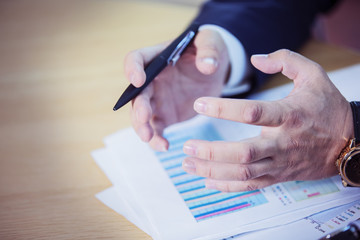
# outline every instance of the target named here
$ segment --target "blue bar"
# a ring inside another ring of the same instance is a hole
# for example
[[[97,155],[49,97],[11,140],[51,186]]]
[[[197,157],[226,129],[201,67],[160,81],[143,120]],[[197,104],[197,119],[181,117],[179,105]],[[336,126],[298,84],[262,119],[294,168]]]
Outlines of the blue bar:
[[[192,182],[204,179],[203,177],[199,177],[195,178],[183,181],[182,182],[174,183],[175,186],[177,186]]]
[[[179,193],[182,194],[187,193],[193,191],[194,191],[205,188],[205,185],[200,185],[196,187],[190,188],[183,190],[179,190]]]
[[[195,218],[210,214],[218,212],[225,210],[230,209],[234,207],[236,207],[248,204],[248,202],[243,202],[239,204],[235,204],[224,208],[219,208],[221,209],[214,210],[207,212],[196,215],[194,215]]]
[[[186,154],[182,153],[179,154],[174,156],[170,156],[163,158],[160,157],[160,162],[165,162],[167,161],[176,159],[186,157]]]
[[[185,172],[179,172],[181,173],[172,174],[174,175],[169,175],[170,178],[174,178],[177,177],[188,174]]]
[[[255,192],[259,191],[258,190],[254,190],[256,191],[244,192],[243,193],[230,196],[217,200],[207,202],[202,204],[194,205],[190,207],[189,205],[189,208],[190,210],[205,206],[206,206],[218,203],[228,200],[238,197],[242,196]]]
[[[210,196],[215,194],[222,193],[219,191],[212,191],[214,192],[209,192],[207,193],[203,192],[203,194],[198,194],[194,196],[192,196],[188,198],[184,198],[184,201],[189,201],[201,198]]]
[[[182,167],[182,163],[173,165],[170,166],[165,168],[165,170],[170,170],[175,168]]]

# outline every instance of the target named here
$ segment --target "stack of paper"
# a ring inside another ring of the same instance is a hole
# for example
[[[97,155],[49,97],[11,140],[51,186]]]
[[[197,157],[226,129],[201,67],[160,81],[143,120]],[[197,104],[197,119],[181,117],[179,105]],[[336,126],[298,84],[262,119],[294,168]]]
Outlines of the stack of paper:
[[[221,239],[234,236],[241,239],[255,239],[263,234],[271,234],[286,238],[286,229],[297,228],[310,228],[315,230],[308,235],[317,238],[336,228],[360,217],[360,202],[356,202],[360,197],[360,192],[358,188],[343,188],[338,177],[314,181],[301,181],[281,183],[260,190],[232,193],[223,193],[215,190],[205,189],[203,178],[188,174],[182,170],[182,161],[185,157],[182,148],[184,142],[190,139],[223,140],[239,140],[259,135],[260,128],[233,122],[199,116],[188,121],[172,126],[164,132],[170,143],[169,151],[164,153],[151,150],[148,145],[140,141],[132,129],[126,129],[113,134],[105,138],[105,148],[95,150],[92,154],[96,162],[112,182],[113,186],[96,195],[102,202],[127,218],[154,239]],[[355,85],[359,85],[353,76],[360,76],[360,64],[351,68],[331,73],[331,78],[348,100],[355,100],[357,96]],[[274,100],[285,97],[292,89],[291,84],[250,96],[254,99]],[[342,215],[343,221],[334,224],[332,219]],[[328,209],[332,211],[323,212]]]

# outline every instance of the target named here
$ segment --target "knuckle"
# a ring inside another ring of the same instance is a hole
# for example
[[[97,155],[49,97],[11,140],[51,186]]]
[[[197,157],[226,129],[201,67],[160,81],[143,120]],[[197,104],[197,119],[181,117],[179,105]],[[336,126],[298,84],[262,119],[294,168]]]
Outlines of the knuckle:
[[[292,55],[294,53],[288,49],[280,49],[278,52],[281,57],[286,58]]]
[[[205,151],[205,159],[209,160],[210,161],[214,161],[215,159],[214,147],[210,145]]]
[[[295,152],[299,152],[301,148],[301,144],[300,143],[297,139],[291,137],[286,140],[285,148],[286,146],[286,151],[287,155],[291,155]]]
[[[214,179],[215,178],[213,168],[210,166],[209,165],[207,172],[207,176],[205,177],[212,179]]]
[[[312,69],[313,67],[312,71],[317,73],[322,74],[324,73],[324,70],[321,66],[321,65],[315,62],[313,62]]]
[[[260,188],[257,184],[253,183],[248,183],[246,187],[247,191],[252,191],[256,190]]]
[[[293,169],[295,166],[295,161],[291,159],[288,159],[287,162],[287,168],[289,169]]]
[[[300,144],[298,143],[300,142],[293,138],[290,138],[288,142],[288,148],[291,149],[295,150],[299,149]]]
[[[198,161],[196,168],[196,171],[199,176],[207,178],[214,179],[215,177],[215,170],[211,165],[207,164],[202,161]]]
[[[238,165],[237,178],[238,181],[246,181],[252,178],[252,173],[249,167],[247,166],[242,165]]]
[[[291,110],[287,115],[286,124],[290,127],[301,127],[303,125],[304,121],[303,119],[304,119],[303,115],[300,110]]]
[[[256,155],[254,146],[250,145],[249,145],[246,150],[246,152],[243,157],[243,159],[244,163],[248,163],[252,162],[255,158],[255,154]]]
[[[252,124],[256,123],[260,120],[263,113],[263,109],[261,105],[257,104],[250,105],[250,104],[245,107],[244,114],[245,122],[248,123]]]
[[[222,118],[224,109],[224,107],[222,103],[218,103],[220,104],[217,104],[215,112],[215,117],[220,118]]]

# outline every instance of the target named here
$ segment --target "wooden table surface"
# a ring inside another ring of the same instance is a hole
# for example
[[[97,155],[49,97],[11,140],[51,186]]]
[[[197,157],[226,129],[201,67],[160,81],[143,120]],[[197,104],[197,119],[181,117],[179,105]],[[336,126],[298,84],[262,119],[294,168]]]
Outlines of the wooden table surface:
[[[110,182],[94,162],[90,155],[91,151],[101,147],[103,137],[120,129],[131,126],[127,108],[113,113],[112,108],[120,93],[125,89],[127,83],[123,73],[123,58],[128,51],[143,46],[151,45],[172,38],[182,30],[196,13],[195,7],[149,2],[102,0],[67,0],[63,1],[35,0],[0,1],[0,153],[0,239],[151,239],[121,216],[106,207],[94,197],[96,193],[110,186]],[[324,66],[326,70],[332,70],[360,62],[360,55],[349,50],[316,42],[311,42],[301,51],[307,56],[317,61]],[[284,82],[283,78],[277,76],[267,87],[273,86]]]

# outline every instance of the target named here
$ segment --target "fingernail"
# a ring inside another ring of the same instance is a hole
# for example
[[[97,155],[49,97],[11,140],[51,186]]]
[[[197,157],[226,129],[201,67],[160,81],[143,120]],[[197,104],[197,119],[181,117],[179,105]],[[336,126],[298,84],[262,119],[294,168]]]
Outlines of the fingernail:
[[[193,156],[196,156],[196,147],[192,145],[184,145],[183,150],[185,154]]]
[[[161,144],[160,143],[157,147],[158,150],[162,152],[167,152],[168,148],[167,150],[167,147]]]
[[[212,181],[206,181],[205,187],[208,189],[217,189],[216,186],[216,184]]]
[[[183,163],[183,167],[185,171],[191,174],[195,174],[196,172],[196,167],[194,162],[188,159],[185,159]]]
[[[205,102],[201,100],[197,100],[196,102],[195,100],[194,107],[194,108],[197,112],[204,113],[206,112],[207,108],[206,102]]]
[[[267,58],[268,56],[268,54],[254,54],[253,57],[260,58]]]
[[[217,61],[213,58],[208,57],[206,58],[202,58],[201,61],[206,64],[212,65],[216,67],[217,65]]]

